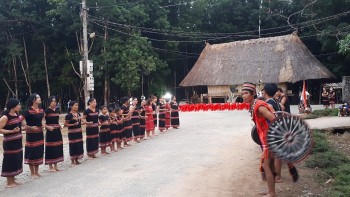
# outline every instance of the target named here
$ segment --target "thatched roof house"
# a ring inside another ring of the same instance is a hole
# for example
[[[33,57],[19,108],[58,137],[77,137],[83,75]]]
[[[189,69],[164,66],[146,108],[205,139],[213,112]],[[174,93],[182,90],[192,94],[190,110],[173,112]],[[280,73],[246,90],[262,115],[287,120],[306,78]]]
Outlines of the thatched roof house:
[[[290,35],[241,41],[213,45],[207,44],[194,66],[180,84],[180,86],[225,86],[242,84],[246,81],[257,83],[261,81],[264,83],[283,83],[287,82],[294,83],[301,80],[327,78],[335,78],[335,76],[316,59],[295,33]]]

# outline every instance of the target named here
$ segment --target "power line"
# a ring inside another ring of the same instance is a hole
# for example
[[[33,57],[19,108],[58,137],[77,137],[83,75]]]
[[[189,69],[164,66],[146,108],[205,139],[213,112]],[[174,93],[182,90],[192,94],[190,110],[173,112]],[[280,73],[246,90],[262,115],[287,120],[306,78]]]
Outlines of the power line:
[[[193,36],[194,35],[200,35],[198,34],[205,35],[232,35],[248,33],[253,33],[259,31],[257,30],[245,31],[241,32],[229,33],[219,33],[221,32],[215,33],[195,32],[190,32],[171,30],[153,28],[149,28],[140,26],[136,26],[132,25],[119,23],[106,20],[90,15],[89,16],[89,17],[112,24],[128,28],[132,28],[146,30],[154,32],[163,32],[177,34],[181,33],[184,34]],[[311,20],[299,23],[293,24],[292,25],[297,27],[300,28],[311,26],[329,21],[335,19],[339,17],[349,15],[350,11],[345,12],[334,15],[313,20]],[[287,28],[292,29],[289,24],[284,26],[276,27],[271,28],[261,29],[261,31],[266,31],[279,29],[283,28]]]
[[[148,48],[150,48],[155,50],[178,55],[178,56],[182,56],[184,58],[197,58],[202,54],[184,52],[172,50],[158,48],[152,46]],[[235,58],[220,59],[214,58],[210,58],[210,60],[225,61],[231,61],[235,59]],[[313,56],[317,57],[321,56],[325,56],[329,55],[338,54],[337,52],[331,52],[333,53],[318,54]],[[275,62],[279,62],[277,61],[234,61],[237,62]],[[121,43],[126,43],[126,41],[118,40],[112,38],[108,38],[108,39],[117,41]],[[297,61],[297,59],[307,57],[305,56],[301,56],[299,57],[295,57],[295,60],[290,60],[293,61]],[[104,38],[103,34],[99,35],[99,33],[96,33],[96,36],[102,38]]]
[[[41,28],[41,30],[44,29],[52,29],[52,30],[60,32],[70,37],[76,37],[68,34],[67,33],[67,32],[62,31],[58,29],[54,26],[52,26],[46,25],[37,21],[33,20],[26,19],[22,18],[18,18],[21,20],[25,20],[29,22],[30,23],[35,23],[45,27],[46,28]],[[8,14],[12,14],[10,12],[2,8],[0,8],[0,10],[2,10],[8,13]],[[70,23],[70,20],[69,22],[64,23],[62,24]],[[19,33],[19,35],[23,34],[24,33]],[[34,32],[36,31],[34,30],[31,31]],[[31,33],[32,32],[27,32],[27,33]]]
[[[236,37],[251,37],[255,38],[258,36],[252,35],[233,35],[229,36],[219,37],[205,39],[199,40],[176,40],[162,39],[158,39],[150,38],[145,36],[141,36],[141,37],[146,38],[151,41],[168,42],[188,43],[199,43],[211,41],[226,39],[232,39]],[[132,37],[135,37],[135,35],[125,32],[121,30],[109,27],[99,23],[94,20],[90,20],[90,22],[104,28],[114,31],[118,33]],[[274,32],[262,34],[260,35],[266,36],[275,34],[279,34],[284,33],[284,34],[288,33],[292,33],[292,30],[283,30],[285,31]]]
[[[200,40],[176,40],[162,39],[158,39],[150,38],[145,36],[141,36],[141,37],[146,38],[151,41],[165,42],[169,42],[188,43],[199,43],[211,41],[226,39],[232,39],[235,37],[252,37],[256,38],[256,36],[252,35],[246,36],[248,35],[236,35],[232,36],[228,36],[222,37],[211,38]],[[90,20],[90,22],[101,27],[106,28],[110,30],[114,31],[118,33],[132,37],[135,37],[135,35],[125,32],[121,30],[109,27],[99,23],[94,20]],[[274,32],[262,34],[260,35],[265,36],[280,34],[284,33],[284,34],[288,33],[292,33],[292,30],[283,30],[285,31]]]
[[[161,35],[177,37],[192,38],[198,38],[207,39],[218,38],[216,37],[210,37],[202,35],[191,35],[181,34],[177,34],[162,32],[153,31],[147,30],[137,29],[138,31],[147,33],[152,34]],[[130,27],[120,26],[113,24],[108,24],[110,25],[127,30],[129,30],[132,28]],[[101,20],[91,19],[90,20],[97,22],[103,23],[106,21]],[[257,35],[243,35],[246,37],[254,37]],[[237,35],[236,37],[242,37],[241,35]],[[226,35],[224,36],[220,36],[222,37],[226,37]]]
[[[108,2],[109,5],[107,6],[101,6],[95,5],[97,6],[90,6],[86,8],[93,9],[109,8],[111,7],[124,6],[128,5],[139,4],[145,1],[146,0],[140,0],[136,2],[128,2],[116,4],[112,4]],[[174,4],[164,5],[165,6],[158,5],[159,8],[166,8],[170,7],[179,6],[185,5],[192,4],[198,1],[199,0],[195,0],[195,1],[186,2]]]
[[[165,42],[180,43],[198,43],[205,42],[204,40],[198,41],[188,41],[172,40],[156,39],[151,38],[142,36],[140,37],[145,38],[151,41]],[[98,23],[91,20],[89,21],[92,22],[92,23],[101,27],[106,28],[110,30],[114,31],[118,33],[132,37],[138,37],[135,35],[131,34],[118,30],[115,29],[110,27],[107,27],[103,25]]]
[[[179,34],[175,34],[168,32],[169,33],[163,32],[159,32],[147,30],[139,29],[137,29],[138,31],[146,33],[160,35],[176,37],[191,38],[200,38],[203,40],[214,40],[218,38],[237,37],[259,37],[256,35],[237,35],[239,34],[231,35],[222,35],[218,37],[218,36],[211,35],[207,36],[203,35],[193,35]],[[108,24],[121,29],[130,30],[131,27],[120,26],[113,24]],[[105,23],[106,21],[99,19],[100,20],[94,19],[90,19],[90,21]]]
[[[184,54],[189,56],[189,57],[191,56],[197,58],[200,54],[195,53],[191,53],[171,50],[158,48],[151,46],[147,47],[155,50],[167,52],[172,53],[180,54],[184,55]],[[110,40],[117,41],[121,43],[127,43],[127,42],[123,40],[119,40],[112,38],[107,38]],[[96,34],[95,32],[95,36],[98,37],[99,37],[104,39],[104,35],[97,32]]]
[[[91,9],[96,9],[107,8],[121,6],[136,4],[138,4],[146,0],[140,0],[136,2],[126,2],[122,4],[112,4],[108,2],[109,5],[107,6],[98,6],[98,4],[97,2],[95,7],[91,6],[86,8]]]
[[[299,38],[305,38],[309,37],[322,36],[331,34],[332,32],[336,32],[340,30],[346,29],[350,27],[350,25],[345,26],[340,28],[337,28],[325,33],[320,33],[312,35],[299,36],[301,37]],[[341,32],[339,33],[343,33],[345,32]]]
[[[175,4],[170,5],[160,6],[158,7],[164,8],[178,6],[190,4],[194,5],[192,4],[196,2],[199,0],[195,0],[195,1],[186,2]]]

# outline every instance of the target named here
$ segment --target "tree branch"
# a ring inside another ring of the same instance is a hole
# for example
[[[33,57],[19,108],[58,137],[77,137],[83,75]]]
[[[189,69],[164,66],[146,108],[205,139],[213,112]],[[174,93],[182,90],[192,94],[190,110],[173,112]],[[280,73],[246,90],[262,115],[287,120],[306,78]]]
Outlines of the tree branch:
[[[12,89],[7,82],[4,76],[3,79],[3,80],[10,91],[13,95],[13,96],[17,96],[16,95]]]
[[[72,61],[70,61],[73,71],[80,77],[78,78],[82,78],[82,76],[78,73],[80,72],[77,72]],[[69,51],[68,51],[67,47],[65,47],[67,55],[69,55]]]

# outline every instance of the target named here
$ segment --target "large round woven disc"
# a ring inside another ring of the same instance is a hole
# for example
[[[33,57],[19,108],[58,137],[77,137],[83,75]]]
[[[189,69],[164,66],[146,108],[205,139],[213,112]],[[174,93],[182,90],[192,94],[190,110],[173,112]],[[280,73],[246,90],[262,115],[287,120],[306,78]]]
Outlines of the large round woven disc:
[[[254,125],[251,131],[251,136],[253,140],[256,144],[261,145],[261,143],[257,130],[256,125]]]
[[[270,125],[267,136],[267,144],[270,151],[274,154],[276,158],[289,162],[294,163],[300,161],[306,157],[310,152],[312,148],[313,138],[308,126],[301,118],[295,116],[287,115],[283,115],[276,118]]]

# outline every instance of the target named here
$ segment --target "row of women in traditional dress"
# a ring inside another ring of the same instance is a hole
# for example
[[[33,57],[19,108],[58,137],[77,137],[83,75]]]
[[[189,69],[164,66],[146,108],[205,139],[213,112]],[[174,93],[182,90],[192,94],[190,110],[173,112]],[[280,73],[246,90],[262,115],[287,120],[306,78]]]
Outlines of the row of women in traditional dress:
[[[332,87],[331,87],[329,91],[324,87],[322,93],[322,102],[323,106],[327,109],[330,105],[332,107],[330,108],[335,108],[336,93],[335,92]]]
[[[96,108],[97,104],[94,98],[89,99],[87,103],[88,107],[81,116],[79,112],[79,106],[77,101],[71,101],[69,104],[69,110],[65,118],[64,126],[68,127],[69,152],[71,161],[73,165],[77,165],[84,154],[82,125],[86,124],[86,150],[88,157],[95,159],[100,147],[101,149],[101,154],[108,154],[106,150],[108,146],[112,152],[122,148],[122,145],[127,146],[130,141],[140,142],[145,139],[145,134],[149,137],[155,134],[155,128],[156,126],[154,116],[158,111],[160,114],[160,128],[170,128],[171,123],[173,128],[179,128],[179,122],[178,105],[175,98],[168,104],[161,99],[159,106],[154,109],[156,98],[152,98],[142,101],[140,106],[137,106],[138,101],[135,97],[130,105],[128,97],[123,97],[121,108],[108,108],[105,106],[100,107],[101,113]],[[38,94],[31,94],[28,100],[28,108],[20,116],[21,107],[20,102],[17,98],[12,98],[7,101],[6,108],[0,120],[0,133],[4,135],[3,145],[4,153],[1,176],[7,177],[7,187],[16,187],[18,184],[13,177],[23,172],[23,159],[22,130],[26,130],[26,138],[24,156],[24,163],[29,165],[32,178],[36,178],[40,176],[38,167],[44,163],[44,148],[45,150],[45,165],[49,165],[49,171],[58,171],[57,163],[64,161],[63,152],[63,140],[61,130],[62,128],[59,122],[59,112],[57,107],[57,99],[53,95],[49,99],[49,105],[46,110],[40,109],[41,99]],[[45,143],[44,141],[44,129],[46,129]],[[163,112],[169,120],[164,119]],[[46,124],[41,123],[45,119]],[[170,112],[170,116],[166,114]]]

